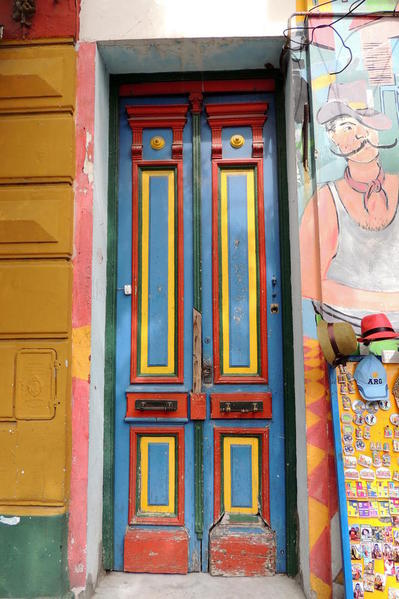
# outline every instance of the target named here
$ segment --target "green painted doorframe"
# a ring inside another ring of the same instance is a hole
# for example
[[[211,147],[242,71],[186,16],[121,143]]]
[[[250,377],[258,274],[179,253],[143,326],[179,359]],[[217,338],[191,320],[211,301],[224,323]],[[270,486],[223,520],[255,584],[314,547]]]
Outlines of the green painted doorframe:
[[[105,335],[105,377],[104,400],[104,467],[103,490],[103,566],[105,570],[113,570],[113,516],[114,484],[114,437],[116,302],[118,186],[118,87],[123,83],[209,79],[232,79],[265,78],[265,71],[256,71],[195,73],[135,76],[110,76],[109,157],[107,256],[106,326]],[[289,229],[289,216],[286,150],[285,115],[284,110],[277,110],[278,173],[281,270],[283,344],[284,398],[285,429],[286,497],[287,575],[295,576],[298,570],[296,451],[295,401],[293,363],[293,334]],[[276,77],[276,106],[284,107],[284,91],[281,73],[277,71],[271,73],[268,69],[267,78]]]

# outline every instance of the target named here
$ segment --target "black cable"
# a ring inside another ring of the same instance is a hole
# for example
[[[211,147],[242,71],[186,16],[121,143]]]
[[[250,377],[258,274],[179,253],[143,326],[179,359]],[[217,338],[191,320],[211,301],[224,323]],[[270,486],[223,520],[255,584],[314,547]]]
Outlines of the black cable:
[[[286,40],[284,50],[292,52],[300,52],[310,46],[314,42],[315,32],[319,29],[330,28],[339,38],[342,44],[342,47],[348,50],[349,54],[349,59],[343,68],[335,72],[329,73],[330,76],[342,73],[351,63],[353,58],[353,54],[351,49],[345,42],[342,36],[334,26],[342,20],[349,16],[363,4],[364,4],[366,0],[355,0],[350,6],[348,11],[344,14],[339,16],[330,23],[324,23],[314,26],[309,26],[305,25],[296,27],[289,27],[282,32]],[[294,40],[286,33],[290,31],[294,31],[311,32],[310,38],[305,41]],[[322,6],[335,2],[337,0],[330,0],[312,8],[307,12],[310,12]],[[292,48],[291,43],[297,44],[298,48]]]
[[[291,31],[312,31],[312,36],[310,40],[306,42],[302,42],[302,47],[294,50],[304,49],[309,46],[313,42],[314,38],[314,32],[318,29],[328,28],[331,27],[337,23],[351,15],[356,9],[366,2],[366,0],[355,0],[351,5],[348,11],[344,14],[339,16],[334,20],[330,23],[325,23],[314,26],[308,26],[304,25],[296,27],[289,27],[284,30],[283,34],[287,41],[291,43],[299,43],[292,39],[286,32]],[[319,5],[312,8],[309,12],[318,8],[323,5]],[[332,2],[336,0],[331,0]],[[324,3],[326,4],[330,2]]]
[[[331,28],[337,35],[340,39],[343,47],[347,49],[349,53],[349,59],[344,67],[337,71],[328,74],[331,76],[341,74],[347,68],[348,68],[351,63],[353,58],[353,54],[351,48],[346,44],[341,35],[332,25]]]

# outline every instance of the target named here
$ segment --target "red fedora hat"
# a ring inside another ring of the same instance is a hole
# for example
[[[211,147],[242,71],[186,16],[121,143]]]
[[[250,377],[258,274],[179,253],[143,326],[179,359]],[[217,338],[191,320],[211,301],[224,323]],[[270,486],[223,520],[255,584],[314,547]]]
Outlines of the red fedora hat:
[[[364,343],[368,343],[377,340],[390,339],[399,337],[399,333],[396,333],[393,328],[391,323],[385,314],[382,313],[378,314],[366,315],[361,322],[361,337],[357,340]]]

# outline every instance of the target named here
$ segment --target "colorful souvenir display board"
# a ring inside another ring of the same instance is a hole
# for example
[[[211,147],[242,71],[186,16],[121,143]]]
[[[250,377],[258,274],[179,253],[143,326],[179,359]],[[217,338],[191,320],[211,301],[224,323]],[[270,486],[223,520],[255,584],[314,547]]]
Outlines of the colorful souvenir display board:
[[[389,393],[387,401],[367,402],[362,399],[353,376],[360,359],[330,370],[330,382],[338,483],[346,598],[363,599],[399,599],[399,408],[392,392],[393,387],[399,376],[399,364],[385,364]]]

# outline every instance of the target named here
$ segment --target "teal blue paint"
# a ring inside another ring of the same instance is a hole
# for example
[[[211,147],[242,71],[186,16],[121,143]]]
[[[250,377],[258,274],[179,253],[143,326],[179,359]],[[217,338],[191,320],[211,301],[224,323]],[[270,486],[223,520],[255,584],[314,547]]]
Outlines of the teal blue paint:
[[[62,515],[48,517],[30,516],[20,517],[19,522],[13,525],[0,523],[0,597],[62,597],[67,593],[69,586],[67,560],[67,515]]]
[[[249,346],[250,340],[249,321],[248,240],[248,230],[247,207],[248,203],[247,192],[247,175],[227,175],[227,209],[228,231],[228,269],[229,291],[229,367],[250,366],[250,355]]]
[[[232,507],[252,507],[252,448],[248,445],[236,445],[232,444],[230,449],[231,453],[230,459],[231,461],[231,503]]]
[[[167,505],[169,502],[169,443],[149,443],[148,450],[148,501],[149,505]]]
[[[167,366],[168,362],[168,176],[151,176],[149,183],[149,252],[148,261],[149,265],[148,282],[149,289],[148,300],[148,366]]]
[[[140,73],[140,79],[145,78],[145,74],[157,73],[155,77],[151,74],[152,79],[159,79],[173,73],[174,80],[186,77],[200,79],[203,75],[202,71],[213,71],[211,75],[212,79],[233,78],[236,74],[232,69],[236,70],[258,69],[262,71],[260,75],[265,76],[264,65],[266,56],[268,61],[277,66],[284,41],[283,36],[270,38],[248,38],[244,39],[234,38],[213,38],[209,39],[197,38],[184,39],[128,40],[124,46],[122,41],[117,43],[99,42],[99,51],[110,73],[118,74],[131,73]]]
[[[171,129],[143,129],[143,160],[172,160],[172,148],[173,134]],[[158,150],[153,149],[150,144],[152,138],[158,136],[164,139],[165,143],[164,147]]]

